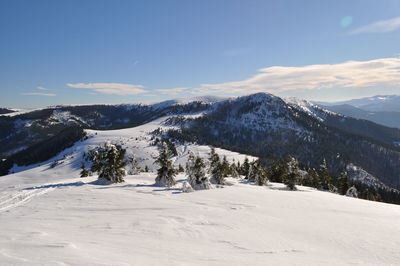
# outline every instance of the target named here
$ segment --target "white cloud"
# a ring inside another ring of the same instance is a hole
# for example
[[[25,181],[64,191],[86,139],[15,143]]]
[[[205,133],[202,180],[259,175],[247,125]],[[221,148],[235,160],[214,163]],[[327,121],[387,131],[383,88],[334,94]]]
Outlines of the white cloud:
[[[57,95],[53,93],[48,93],[32,92],[23,92],[25,93],[21,93],[21,95],[30,96],[43,96],[52,97]]]
[[[49,90],[49,89],[41,86],[37,86],[37,89],[40,90]]]
[[[132,95],[139,94],[145,92],[142,85],[129,84],[117,83],[70,83],[66,86],[73,88],[77,88],[90,89],[96,92],[105,94],[124,95]]]
[[[223,93],[238,94],[244,94],[258,92],[268,92],[277,93],[286,91],[307,90],[317,90],[327,88],[350,88],[361,87],[384,86],[400,86],[400,58],[385,58],[367,61],[349,61],[337,64],[325,64],[296,67],[275,66],[259,69],[259,73],[245,80],[213,84],[201,84],[199,87],[192,89],[192,93],[197,94]]]
[[[349,32],[351,34],[376,33],[382,33],[396,31],[394,30],[400,29],[400,17],[396,17],[391,19],[378,21],[358,28]]]
[[[180,88],[164,89],[159,89],[155,90],[163,94],[177,94],[186,90],[187,90],[187,88],[179,87]]]

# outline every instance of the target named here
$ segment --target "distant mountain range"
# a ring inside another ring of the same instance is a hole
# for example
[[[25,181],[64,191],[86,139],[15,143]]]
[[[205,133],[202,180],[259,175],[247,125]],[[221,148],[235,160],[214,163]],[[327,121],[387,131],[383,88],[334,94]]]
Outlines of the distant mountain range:
[[[375,112],[379,112],[383,111],[390,112],[400,112],[400,95],[376,95],[376,96],[350,100],[346,101],[332,102],[314,102],[317,104],[325,106],[346,105],[350,105],[362,109],[366,111]]]
[[[258,93],[246,96],[234,98],[202,97],[189,100],[174,100],[151,104],[97,105],[59,106],[0,116],[0,170],[0,174],[7,174],[13,165],[28,165],[48,160],[71,145],[85,137],[85,129],[108,130],[136,127],[164,117],[172,128],[166,132],[160,129],[153,133],[170,139],[175,142],[188,142],[214,146],[258,157],[266,163],[291,155],[296,157],[305,167],[318,167],[325,158],[333,175],[337,176],[351,165],[357,166],[366,178],[362,179],[376,180],[393,188],[400,188],[400,129],[386,127],[367,120],[357,119],[332,112],[308,101],[296,99],[283,99],[267,93]]]
[[[352,117],[360,119],[364,119],[372,121],[376,123],[384,125],[390,127],[395,127],[400,128],[400,95],[378,95],[376,96],[363,98],[359,99],[355,99],[347,101],[335,102],[314,102],[323,108],[343,115]]]

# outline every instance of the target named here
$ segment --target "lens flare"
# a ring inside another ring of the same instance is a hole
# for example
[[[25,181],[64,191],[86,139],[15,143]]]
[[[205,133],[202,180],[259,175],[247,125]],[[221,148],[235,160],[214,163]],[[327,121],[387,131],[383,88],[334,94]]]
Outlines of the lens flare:
[[[351,16],[346,16],[342,18],[340,22],[340,24],[343,28],[347,28],[348,27],[352,24],[353,20],[353,17]]]

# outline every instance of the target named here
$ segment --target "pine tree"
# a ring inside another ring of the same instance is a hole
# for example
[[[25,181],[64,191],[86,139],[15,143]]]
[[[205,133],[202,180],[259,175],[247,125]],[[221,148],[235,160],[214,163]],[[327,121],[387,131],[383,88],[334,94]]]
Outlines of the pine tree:
[[[241,175],[245,176],[246,179],[249,173],[250,163],[249,165],[249,160],[246,156],[245,159],[241,167]]]
[[[344,195],[346,195],[347,191],[351,185],[348,178],[347,172],[342,172],[338,178],[337,179],[337,186],[339,194]]]
[[[128,171],[127,171],[129,175],[138,175],[136,174],[140,173],[141,169],[138,163],[134,154],[133,154],[128,158],[128,162],[129,162],[127,166],[128,166]]]
[[[256,184],[260,186],[266,185],[268,181],[268,175],[267,173],[261,164],[261,161],[258,159],[250,163],[249,172],[247,179],[250,181],[254,181],[255,183]]]
[[[211,174],[212,169],[216,166],[215,165],[220,163],[220,159],[218,154],[215,152],[215,148],[213,147],[212,146],[210,151],[209,158],[209,164],[210,166],[209,171]]]
[[[147,172],[145,173],[149,172],[149,169],[147,165],[146,164],[144,171],[145,172]]]
[[[299,168],[297,159],[296,159],[293,157],[289,157],[287,164],[287,173],[284,177],[283,181],[286,186],[291,190],[296,190],[296,183],[299,176]]]
[[[226,156],[224,156],[222,161],[221,166],[223,170],[222,169],[223,173],[223,176],[226,177],[230,175],[231,175],[229,163],[227,160]]]
[[[186,172],[188,177],[188,181],[191,187],[195,190],[209,189],[211,188],[211,184],[206,174],[205,168],[205,164],[202,158],[198,157],[196,157],[192,154],[190,154],[187,163],[186,167],[187,171]]]
[[[254,161],[253,161],[249,164],[249,168],[248,173],[246,177],[249,181],[254,181],[258,170],[257,167],[258,169],[258,160]]]
[[[268,182],[268,177],[267,172],[263,167],[260,160],[256,160],[256,161],[253,166],[254,176],[254,180],[256,185],[263,186],[267,184]]]
[[[80,177],[88,177],[89,175],[89,170],[87,170],[84,162],[83,161],[81,165],[81,169],[82,169],[80,173]]]
[[[104,146],[96,148],[90,151],[90,155],[89,156],[92,162],[91,171],[99,173],[99,178],[104,178],[114,183],[124,182],[123,178],[126,174],[125,166],[126,166],[125,156],[126,150],[119,145],[115,145],[110,143],[105,143]]]
[[[321,183],[321,185],[322,189],[327,190],[329,190],[330,186],[328,185],[332,184],[332,178],[330,174],[329,173],[326,161],[324,158],[323,161],[321,165],[320,166],[318,173]]]
[[[221,163],[219,155],[216,153],[214,148],[212,146],[209,157],[209,161],[210,165],[209,172],[211,176],[211,181],[216,184],[224,184],[224,169]]]
[[[170,161],[168,145],[165,143],[163,143],[159,151],[159,156],[155,162],[156,163],[160,165],[160,167],[157,171],[156,184],[160,186],[165,186],[170,187],[175,185],[176,183],[175,179],[176,171],[173,166],[171,159]]]
[[[239,177],[239,174],[237,168],[238,170],[237,166],[238,165],[233,162],[230,167],[231,176],[235,178]]]
[[[269,174],[271,182],[275,182],[282,183],[285,175],[287,174],[287,164],[283,162],[279,161],[276,161],[272,163],[269,170]]]

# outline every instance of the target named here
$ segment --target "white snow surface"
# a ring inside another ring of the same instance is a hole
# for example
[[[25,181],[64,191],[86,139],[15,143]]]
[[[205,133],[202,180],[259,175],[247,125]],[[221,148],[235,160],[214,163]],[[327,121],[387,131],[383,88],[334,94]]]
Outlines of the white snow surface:
[[[282,184],[272,183],[262,188],[234,178],[228,178],[229,186],[219,186],[210,190],[182,193],[181,189],[185,178],[184,173],[177,176],[178,184],[170,189],[154,186],[155,172],[126,176],[126,183],[108,185],[98,181],[96,176],[79,178],[79,168],[82,154],[87,148],[107,141],[123,143],[136,157],[142,166],[148,165],[153,172],[157,167],[151,158],[157,154],[156,148],[149,145],[149,132],[159,127],[165,118],[141,126],[128,129],[107,131],[88,131],[90,138],[77,144],[45,163],[28,167],[14,167],[15,174],[0,177],[0,265],[400,265],[400,206],[362,200],[319,191],[305,187],[299,187],[298,191],[287,191]],[[208,158],[209,147],[190,144],[177,147],[179,155],[174,159],[175,164],[184,163],[189,150]],[[224,150],[216,149],[222,155],[227,155],[228,160],[243,160],[245,156]],[[59,164],[54,167],[49,167],[55,159]]]

